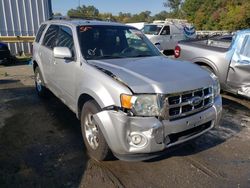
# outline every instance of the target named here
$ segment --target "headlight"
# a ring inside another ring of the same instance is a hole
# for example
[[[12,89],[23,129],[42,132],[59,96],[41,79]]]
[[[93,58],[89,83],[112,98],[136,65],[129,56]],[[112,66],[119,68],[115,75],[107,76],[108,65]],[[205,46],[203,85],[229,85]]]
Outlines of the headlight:
[[[217,97],[220,93],[220,85],[218,77],[213,73],[212,73],[209,75],[213,78],[214,82],[213,87],[213,91],[214,97]]]
[[[156,95],[132,95],[134,96],[122,94],[121,97],[121,104],[123,108],[131,110],[131,111],[134,115],[143,116],[159,116],[160,110],[158,99],[158,96]]]

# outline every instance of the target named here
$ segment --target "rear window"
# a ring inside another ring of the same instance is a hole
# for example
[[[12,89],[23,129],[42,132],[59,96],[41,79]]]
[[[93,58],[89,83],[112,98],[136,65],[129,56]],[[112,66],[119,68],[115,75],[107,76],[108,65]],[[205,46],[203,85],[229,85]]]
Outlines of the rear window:
[[[44,25],[41,25],[37,33],[36,37],[35,42],[39,43],[39,42],[44,31],[47,25],[46,24],[42,24]]]

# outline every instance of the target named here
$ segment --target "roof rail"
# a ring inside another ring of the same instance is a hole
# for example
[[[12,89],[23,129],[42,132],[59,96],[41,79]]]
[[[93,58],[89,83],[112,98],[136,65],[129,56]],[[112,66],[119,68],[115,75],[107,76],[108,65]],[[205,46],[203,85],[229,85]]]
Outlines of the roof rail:
[[[187,20],[181,19],[177,19],[167,18],[164,20],[156,20],[152,22],[155,23],[162,23],[163,24],[168,23],[172,23],[175,24],[173,23],[178,24],[186,24],[189,22]]]
[[[163,20],[157,20],[153,21],[153,23],[165,23],[165,21]]]
[[[109,18],[107,19],[103,19],[96,17],[89,17],[73,16],[70,17],[66,16],[53,16],[48,19],[49,20],[77,20],[75,19],[90,20],[103,21],[112,22],[116,22],[116,21]]]
[[[166,18],[165,21],[167,22],[180,23],[188,23],[188,21],[184,19],[176,19]]]

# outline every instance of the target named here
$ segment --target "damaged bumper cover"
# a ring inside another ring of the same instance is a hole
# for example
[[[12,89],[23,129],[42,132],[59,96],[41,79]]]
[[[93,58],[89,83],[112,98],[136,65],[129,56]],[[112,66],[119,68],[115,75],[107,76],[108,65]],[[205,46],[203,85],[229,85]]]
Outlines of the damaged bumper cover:
[[[110,148],[119,159],[128,160],[143,160],[155,157],[155,154],[164,150],[170,147],[184,142],[199,136],[218,125],[222,114],[222,102],[220,97],[217,97],[213,106],[203,111],[188,117],[177,120],[170,121],[168,120],[160,120],[154,117],[134,117],[128,116],[124,112],[111,110],[105,110],[96,114],[93,116],[95,121],[99,126]]]

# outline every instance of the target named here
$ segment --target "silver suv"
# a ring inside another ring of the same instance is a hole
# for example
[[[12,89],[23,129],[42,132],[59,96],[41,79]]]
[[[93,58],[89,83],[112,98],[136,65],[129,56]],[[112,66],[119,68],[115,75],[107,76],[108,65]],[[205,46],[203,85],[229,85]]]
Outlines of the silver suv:
[[[121,160],[145,160],[156,156],[169,147],[182,143],[201,135],[217,125],[221,117],[222,107],[219,84],[217,78],[203,70],[199,66],[189,63],[184,63],[166,58],[158,50],[145,36],[142,32],[133,27],[117,23],[83,20],[54,20],[43,23],[40,27],[33,48],[33,65],[35,76],[35,84],[38,95],[42,97],[46,96],[48,89],[52,92],[75,113],[80,120],[83,139],[90,156],[97,160],[105,160],[111,152]]]

